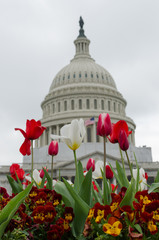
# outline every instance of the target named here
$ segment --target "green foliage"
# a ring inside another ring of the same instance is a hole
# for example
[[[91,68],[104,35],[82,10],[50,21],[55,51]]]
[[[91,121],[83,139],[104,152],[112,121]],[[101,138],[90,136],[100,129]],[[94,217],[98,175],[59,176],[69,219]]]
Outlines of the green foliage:
[[[11,176],[7,175],[8,180],[10,185],[12,189],[12,193],[15,193],[16,194],[21,192],[22,190],[23,192],[23,188],[21,182],[19,183],[12,178]]]
[[[133,206],[132,205],[132,203],[134,199],[135,191],[135,181],[133,177],[131,180],[131,183],[128,188],[123,199],[122,200],[120,204],[120,208],[121,207],[125,205]]]
[[[5,230],[5,229],[9,223],[15,213],[16,212],[23,201],[29,193],[33,185],[33,183],[31,183],[27,188],[18,194],[12,199],[8,202],[8,203],[2,210],[0,216],[0,240],[2,236]]]

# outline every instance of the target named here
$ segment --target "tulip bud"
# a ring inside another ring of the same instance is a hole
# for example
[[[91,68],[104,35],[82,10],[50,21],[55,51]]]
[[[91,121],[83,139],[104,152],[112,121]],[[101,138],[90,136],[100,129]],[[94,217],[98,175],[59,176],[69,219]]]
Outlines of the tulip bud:
[[[86,168],[88,172],[91,167],[92,169],[92,173],[95,169],[95,160],[92,158],[90,158],[87,163]]]
[[[48,150],[48,154],[52,156],[54,156],[58,154],[58,142],[56,141],[52,141],[49,146]]]
[[[45,173],[44,172],[43,168],[42,170],[40,170],[40,178],[43,178]],[[48,171],[47,166],[46,168],[45,166],[44,169],[46,169],[48,173]]]
[[[97,126],[97,135],[99,135],[103,137],[110,135],[112,131],[112,126],[109,114],[107,113],[108,114],[104,113],[101,113],[99,116]]]
[[[105,171],[106,175],[107,180],[108,179],[112,179],[114,175],[112,170],[111,169],[109,165],[106,165]]]
[[[129,143],[127,135],[125,131],[123,130],[121,130],[119,134],[118,143],[119,141],[120,148],[124,151],[126,151],[129,147]]]

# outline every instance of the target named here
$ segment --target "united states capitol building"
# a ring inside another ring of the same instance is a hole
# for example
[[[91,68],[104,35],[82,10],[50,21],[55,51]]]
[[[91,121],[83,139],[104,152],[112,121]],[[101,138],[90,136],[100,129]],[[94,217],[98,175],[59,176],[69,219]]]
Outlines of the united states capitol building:
[[[112,123],[114,123],[121,119],[126,121],[132,133],[129,137],[130,146],[128,152],[130,160],[135,166],[135,161],[134,152],[138,161],[139,165],[143,167],[148,174],[149,178],[149,182],[152,182],[157,172],[159,163],[153,162],[152,161],[151,147],[135,147],[135,130],[136,126],[133,120],[126,115],[126,108],[127,102],[119,91],[113,78],[109,72],[103,67],[96,63],[94,59],[91,56],[89,50],[90,41],[86,36],[84,30],[84,23],[82,18],[80,16],[79,26],[80,27],[78,37],[74,40],[75,50],[75,54],[70,63],[61,69],[55,76],[53,80],[48,93],[41,104],[43,114],[41,120],[42,125],[47,128],[39,139],[35,141],[34,156],[34,168],[41,169],[41,167],[47,166],[50,169],[51,158],[48,154],[48,146],[51,141],[50,135],[53,134],[60,135],[60,128],[64,125],[69,123],[74,119],[79,119],[83,117],[84,121],[94,117],[95,123],[87,126],[84,141],[77,151],[77,158],[83,163],[84,169],[89,158],[93,158],[97,161],[103,159],[103,139],[96,135],[96,129],[99,113],[109,113]],[[73,180],[75,173],[75,167],[73,153],[64,143],[59,142],[59,151],[58,155],[54,157],[54,178],[59,177],[59,170],[61,176],[64,176],[71,180]],[[110,162],[114,169],[116,160],[121,162],[121,159],[118,144],[112,144],[108,141],[106,145],[107,153],[107,163]],[[26,171],[30,171],[31,156],[25,156],[23,159],[23,167]],[[128,175],[130,175],[128,168],[126,156],[123,151],[123,156],[125,159],[125,167]]]

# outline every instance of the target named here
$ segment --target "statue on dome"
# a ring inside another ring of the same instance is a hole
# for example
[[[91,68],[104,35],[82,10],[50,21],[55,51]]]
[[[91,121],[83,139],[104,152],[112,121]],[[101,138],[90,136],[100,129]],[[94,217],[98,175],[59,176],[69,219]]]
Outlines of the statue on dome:
[[[80,15],[79,26],[80,24],[79,36],[77,37],[87,37],[84,35],[84,31],[83,28],[84,22],[81,16]]]
[[[80,17],[79,24],[81,28],[82,30],[83,28],[84,22],[81,16]]]

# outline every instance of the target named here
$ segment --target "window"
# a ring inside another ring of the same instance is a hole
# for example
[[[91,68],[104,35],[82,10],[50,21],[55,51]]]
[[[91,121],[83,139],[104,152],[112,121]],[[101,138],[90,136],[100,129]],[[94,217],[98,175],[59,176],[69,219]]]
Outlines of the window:
[[[70,79],[70,75],[68,75],[68,79]]]
[[[60,112],[60,102],[58,102],[58,112]]]
[[[53,104],[53,113],[55,113],[55,104]]]
[[[74,100],[71,100],[71,109],[74,110]]]
[[[110,101],[108,101],[108,111],[110,111]]]
[[[94,99],[94,109],[97,109],[97,99]]]
[[[65,80],[65,74],[63,77],[63,80]]]
[[[120,104],[118,104],[118,111],[120,114]]]
[[[87,129],[87,142],[91,142],[91,128],[89,126]]]
[[[76,77],[74,72],[73,77],[74,79]]]
[[[64,101],[64,111],[67,111],[67,101]]]
[[[85,73],[85,78],[87,78],[87,73]]]
[[[89,109],[90,109],[90,102],[88,98],[86,101],[86,108]]]
[[[101,109],[104,110],[104,100],[101,100]]]
[[[116,103],[114,101],[114,112],[116,112]]]
[[[83,100],[79,99],[79,109],[82,109],[82,101]]]
[[[96,77],[99,78],[98,74],[96,74]]]
[[[93,78],[93,73],[91,73],[91,78]]]
[[[79,78],[81,78],[81,73],[79,73]]]

